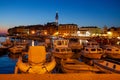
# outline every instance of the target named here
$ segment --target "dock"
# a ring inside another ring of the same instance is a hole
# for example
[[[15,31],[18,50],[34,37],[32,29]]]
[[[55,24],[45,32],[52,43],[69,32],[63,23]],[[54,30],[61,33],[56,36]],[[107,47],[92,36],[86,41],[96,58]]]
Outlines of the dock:
[[[0,80],[120,80],[120,75],[118,74],[87,74],[73,73],[72,74],[68,73],[70,74],[0,74]]]

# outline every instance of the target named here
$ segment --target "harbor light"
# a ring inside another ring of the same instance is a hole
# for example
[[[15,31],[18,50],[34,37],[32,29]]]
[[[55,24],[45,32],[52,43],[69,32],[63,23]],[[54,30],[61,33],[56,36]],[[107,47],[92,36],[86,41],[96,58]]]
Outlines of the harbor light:
[[[120,37],[117,37],[117,39],[120,39]]]
[[[107,32],[108,37],[111,38],[112,36],[112,32],[108,31],[110,32]]]
[[[52,35],[57,36],[58,36],[59,32],[56,32]]]
[[[30,32],[33,34],[35,34],[35,31],[33,30]]]
[[[47,35],[47,31],[45,31],[44,34]]]
[[[112,32],[107,32],[108,35],[112,35]]]

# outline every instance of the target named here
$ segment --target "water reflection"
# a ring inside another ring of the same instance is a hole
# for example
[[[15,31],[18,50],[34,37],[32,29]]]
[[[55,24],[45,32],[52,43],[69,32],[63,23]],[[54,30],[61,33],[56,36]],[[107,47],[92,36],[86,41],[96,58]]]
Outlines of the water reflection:
[[[14,73],[14,68],[16,64],[17,60],[18,59],[14,59],[14,60],[8,57],[8,54],[5,54],[7,55],[2,55],[4,56],[0,57],[0,64],[3,64],[1,65],[0,66],[0,74],[9,74]]]

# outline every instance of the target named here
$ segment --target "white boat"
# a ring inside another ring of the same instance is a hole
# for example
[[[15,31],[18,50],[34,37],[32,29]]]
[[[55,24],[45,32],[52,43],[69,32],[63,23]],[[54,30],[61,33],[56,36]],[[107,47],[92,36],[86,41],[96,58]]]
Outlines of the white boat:
[[[106,72],[107,73],[119,73],[120,75],[120,63],[118,64],[115,62],[108,61],[102,60],[94,60],[93,62],[95,67],[101,70],[102,71]]]
[[[14,45],[28,45],[30,43],[26,40],[23,40],[19,41],[14,41]]]
[[[56,39],[58,40],[54,40],[53,45],[54,48],[59,47],[68,47],[69,41],[70,40],[62,39]]]
[[[52,52],[53,56],[54,56],[61,59],[71,58],[73,56],[74,52],[72,52],[71,48],[67,47],[56,47]]]
[[[47,61],[46,59],[46,55],[45,46],[30,46],[30,48],[28,52],[28,62],[24,62],[22,61],[22,57],[19,57],[17,64],[16,62],[15,73],[18,73],[19,71],[25,73],[30,73],[41,74],[50,73],[54,68],[56,64],[55,59],[52,57],[50,61]]]
[[[94,68],[88,65],[83,62],[81,62],[75,59],[71,59],[63,60],[62,58],[61,63],[61,67],[63,72],[68,73],[94,73],[100,70],[96,69],[98,68]]]
[[[13,42],[10,41],[9,37],[6,37],[6,40],[3,42],[1,42],[1,45],[5,46],[9,48],[13,46]]]
[[[104,54],[107,58],[108,57],[118,59],[120,59],[120,49],[119,48],[115,46],[107,45],[106,47],[105,45]]]
[[[98,43],[95,41],[90,41],[85,44],[84,43],[84,47],[100,47]]]
[[[103,49],[99,47],[85,47],[83,51],[82,50],[80,54],[85,57],[92,59],[100,59],[102,57],[103,53]]]
[[[69,40],[69,44],[68,44],[71,49],[76,50],[81,50],[83,47],[82,43],[81,45],[79,39],[75,38]]]

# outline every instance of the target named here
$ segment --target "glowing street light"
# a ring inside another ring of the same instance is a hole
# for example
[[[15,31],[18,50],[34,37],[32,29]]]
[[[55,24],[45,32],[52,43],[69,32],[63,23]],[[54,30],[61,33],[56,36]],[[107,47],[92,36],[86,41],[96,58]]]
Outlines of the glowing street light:
[[[107,32],[107,34],[112,35],[112,32]]]
[[[35,34],[35,31],[33,30],[30,32],[33,34]],[[34,40],[32,40],[32,46],[34,46]]]
[[[59,32],[56,32],[52,35],[57,36],[58,36]]]
[[[112,37],[112,32],[108,31],[110,32],[107,32],[108,36],[111,37]]]
[[[33,34],[35,34],[35,31],[33,30],[30,32]]]

